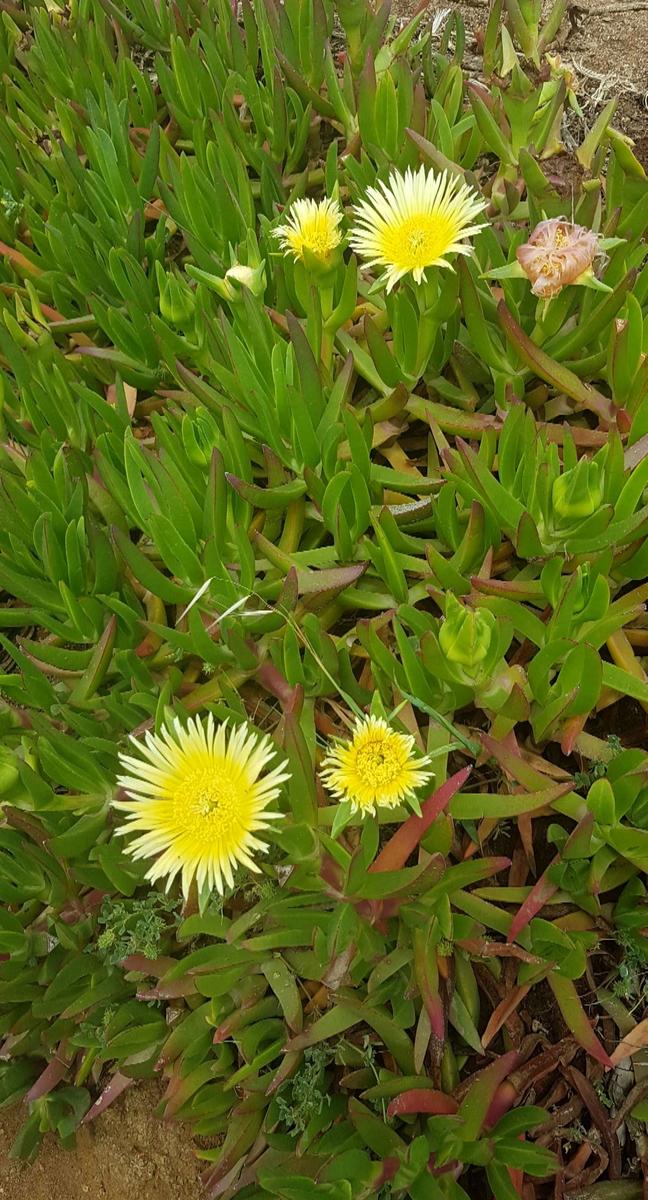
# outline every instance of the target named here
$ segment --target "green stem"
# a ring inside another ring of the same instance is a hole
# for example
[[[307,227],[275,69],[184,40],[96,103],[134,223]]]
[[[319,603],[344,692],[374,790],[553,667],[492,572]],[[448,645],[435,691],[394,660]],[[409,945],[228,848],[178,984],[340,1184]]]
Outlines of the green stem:
[[[333,286],[322,287],[320,296],[322,327],[320,356],[326,379],[330,379],[332,366],[335,334],[327,329],[327,323],[333,311],[334,301]]]

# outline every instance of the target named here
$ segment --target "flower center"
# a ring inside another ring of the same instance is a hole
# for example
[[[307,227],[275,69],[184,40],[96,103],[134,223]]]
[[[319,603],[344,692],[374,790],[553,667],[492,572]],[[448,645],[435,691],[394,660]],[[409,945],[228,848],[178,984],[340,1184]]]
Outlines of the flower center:
[[[316,229],[305,238],[305,243],[312,252],[320,256],[324,256],[328,254],[332,248],[332,240],[327,231],[319,230]]]
[[[567,233],[562,229],[558,228],[555,233],[555,246],[558,250],[564,247],[568,244],[569,239]]]
[[[301,229],[288,236],[292,242],[295,253],[301,255],[305,249],[318,258],[325,260],[339,244],[341,239],[337,226],[332,222],[319,214],[315,218],[302,223]]]
[[[356,763],[358,774],[376,787],[383,787],[392,783],[401,771],[404,763],[403,756],[399,754],[397,748],[390,745],[388,741],[382,739],[370,741],[358,749]]]
[[[401,269],[412,270],[427,266],[446,253],[454,240],[455,232],[454,223],[443,216],[419,213],[405,219],[397,226],[384,231],[382,237],[383,242],[382,254]]]
[[[191,828],[195,832],[212,838],[224,836],[240,823],[241,815],[248,797],[248,790],[242,780],[233,778],[232,774],[214,762],[206,767],[187,774],[176,789],[174,796],[174,815],[178,822]]]
[[[540,275],[550,278],[561,276],[564,270],[565,265],[562,258],[551,252],[547,252],[547,255],[540,268]]]

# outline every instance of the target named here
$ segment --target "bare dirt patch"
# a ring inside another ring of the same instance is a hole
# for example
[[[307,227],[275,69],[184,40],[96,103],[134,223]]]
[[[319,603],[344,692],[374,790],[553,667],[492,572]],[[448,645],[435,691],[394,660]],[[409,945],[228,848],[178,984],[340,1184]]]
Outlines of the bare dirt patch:
[[[634,139],[637,155],[644,164],[648,162],[648,0],[578,0],[570,5],[553,49],[559,52],[564,63],[574,69],[577,94],[589,126],[603,105],[613,98],[618,99],[614,125]],[[457,9],[461,11],[468,32],[475,40],[467,48],[475,55],[479,41],[479,31],[484,28],[488,13],[488,0],[471,0],[457,4],[438,0],[430,6],[432,15]],[[398,7],[404,16],[412,13],[417,7],[416,0],[402,0]]]
[[[85,1126],[78,1132],[76,1149],[64,1151],[52,1135],[47,1135],[37,1161],[28,1165],[8,1158],[9,1149],[25,1114],[22,1108],[0,1113],[0,1200],[201,1200],[203,1194],[200,1181],[201,1165],[195,1156],[194,1146],[187,1128],[174,1123],[164,1124],[152,1112],[160,1098],[159,1086],[153,1082],[136,1085],[91,1125]]]
[[[648,163],[648,57],[645,50],[648,45],[648,3],[639,4],[639,0],[626,9],[613,2],[592,4],[589,9],[585,1],[572,9],[562,55],[564,60],[574,65],[579,83],[579,95],[591,106],[600,107],[613,97],[619,100],[613,124],[635,140],[635,152],[645,167]]]

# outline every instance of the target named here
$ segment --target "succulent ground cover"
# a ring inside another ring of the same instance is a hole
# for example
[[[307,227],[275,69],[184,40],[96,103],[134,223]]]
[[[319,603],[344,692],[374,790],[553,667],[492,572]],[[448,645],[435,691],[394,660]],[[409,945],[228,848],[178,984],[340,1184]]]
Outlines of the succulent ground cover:
[[[73,0],[72,5],[3,3],[0,21],[2,91],[0,233],[0,558],[2,673],[0,677],[0,1103],[26,1105],[14,1153],[30,1158],[49,1129],[73,1147],[75,1131],[144,1077],[166,1081],[159,1117],[187,1121],[200,1140],[207,1197],[355,1200],[365,1197],[640,1200],[647,1147],[648,835],[647,671],[648,529],[648,182],[608,103],[576,149],[578,183],[566,189],[554,169],[564,123],[578,105],[568,71],[550,49],[567,5],[493,0],[483,34],[483,71],[464,71],[464,27],[456,12],[440,22],[422,10],[403,26],[361,0],[245,0],[236,10],[225,0]]]

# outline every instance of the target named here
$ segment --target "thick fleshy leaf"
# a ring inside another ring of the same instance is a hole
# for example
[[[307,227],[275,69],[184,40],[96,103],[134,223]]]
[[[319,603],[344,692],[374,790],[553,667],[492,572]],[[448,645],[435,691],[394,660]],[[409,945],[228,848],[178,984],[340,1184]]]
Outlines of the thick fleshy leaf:
[[[465,767],[451,777],[421,805],[421,816],[412,815],[396,832],[383,848],[370,868],[370,872],[398,870],[405,864],[434,820],[443,812],[452,798],[461,788],[471,773],[471,767]]]

